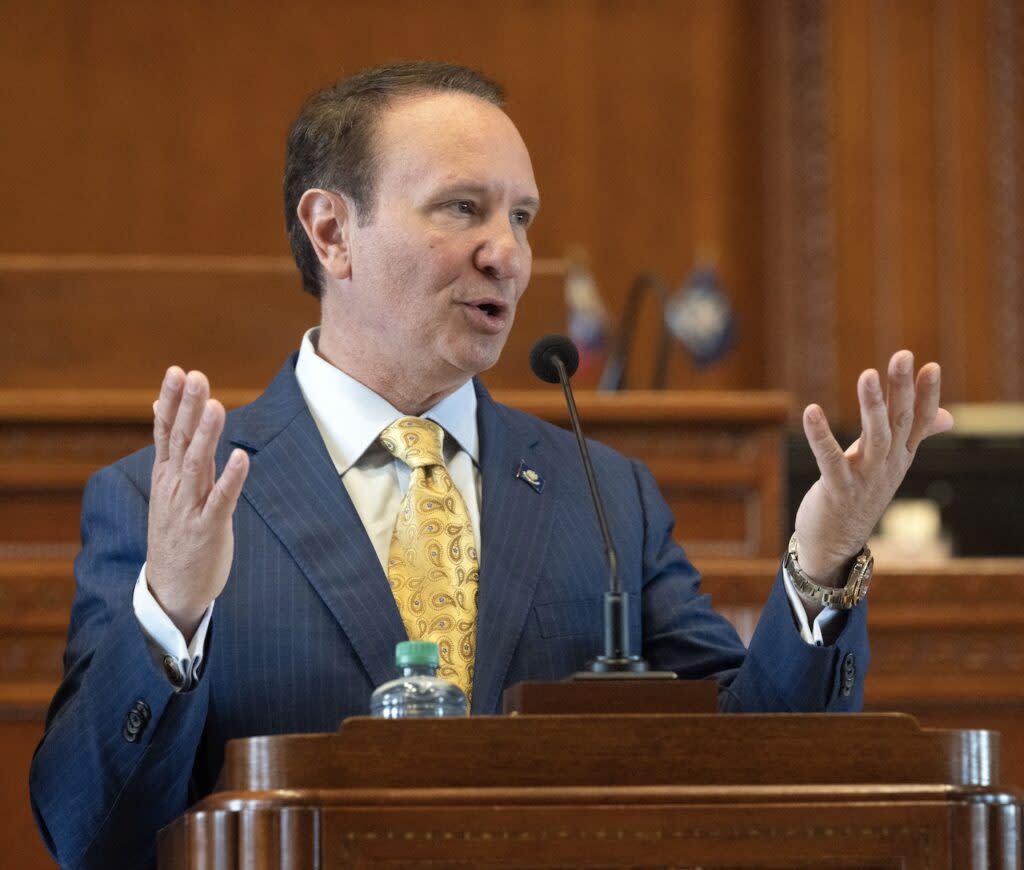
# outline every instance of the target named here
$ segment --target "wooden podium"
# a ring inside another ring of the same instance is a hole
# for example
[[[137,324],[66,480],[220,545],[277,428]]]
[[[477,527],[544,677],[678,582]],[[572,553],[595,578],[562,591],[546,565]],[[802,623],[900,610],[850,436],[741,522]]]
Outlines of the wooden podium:
[[[160,870],[337,870],[341,868],[785,868],[936,868],[1021,870],[1021,795],[997,786],[998,736],[992,732],[927,730],[905,715],[533,715],[427,720],[348,719],[337,733],[254,738],[229,742],[219,789],[159,834]]]

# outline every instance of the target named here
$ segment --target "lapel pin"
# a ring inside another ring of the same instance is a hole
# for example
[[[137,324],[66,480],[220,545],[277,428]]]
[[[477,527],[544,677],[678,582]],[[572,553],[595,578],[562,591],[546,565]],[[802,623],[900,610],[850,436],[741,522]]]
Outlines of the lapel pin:
[[[519,467],[515,475],[517,479],[521,479],[538,493],[542,492],[544,485],[544,479],[539,475],[537,471],[527,465],[525,460],[521,460]]]

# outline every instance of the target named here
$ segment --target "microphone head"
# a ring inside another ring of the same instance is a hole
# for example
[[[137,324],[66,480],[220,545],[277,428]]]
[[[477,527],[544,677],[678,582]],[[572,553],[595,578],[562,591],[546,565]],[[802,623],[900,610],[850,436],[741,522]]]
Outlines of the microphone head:
[[[577,370],[579,363],[579,353],[577,347],[570,338],[562,335],[552,334],[538,340],[533,347],[530,354],[530,366],[535,375],[542,380],[549,383],[556,384],[560,382],[558,369],[553,360],[556,357],[560,358],[566,370],[567,377],[571,377]]]

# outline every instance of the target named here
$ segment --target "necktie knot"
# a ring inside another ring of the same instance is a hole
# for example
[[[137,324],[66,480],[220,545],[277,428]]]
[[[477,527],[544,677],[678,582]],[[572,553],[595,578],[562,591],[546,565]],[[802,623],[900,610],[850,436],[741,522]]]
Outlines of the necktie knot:
[[[413,469],[436,465],[444,466],[443,451],[444,430],[437,424],[430,420],[416,417],[402,417],[384,429],[380,436],[380,441],[390,453]]]

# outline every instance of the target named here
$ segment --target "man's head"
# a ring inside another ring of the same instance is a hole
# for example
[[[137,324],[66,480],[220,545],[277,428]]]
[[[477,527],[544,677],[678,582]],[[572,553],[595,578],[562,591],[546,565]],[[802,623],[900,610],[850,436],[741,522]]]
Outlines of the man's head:
[[[380,157],[376,134],[380,117],[395,99],[437,92],[465,93],[502,108],[505,98],[502,87],[475,70],[448,63],[422,61],[418,62],[388,64],[365,70],[317,92],[307,99],[291,128],[288,138],[284,179],[284,207],[286,227],[292,252],[302,276],[304,289],[319,299],[322,292],[321,269],[315,252],[297,216],[297,207],[304,192],[312,187],[338,191],[350,198],[358,212],[358,220],[364,224],[372,220],[375,189]]]
[[[516,307],[529,279],[533,259],[526,233],[540,205],[529,154],[515,125],[495,101],[463,89],[417,87],[389,98],[377,113],[371,132],[371,170],[361,205],[353,193],[331,186],[306,188],[296,204],[298,230],[304,234],[321,289],[320,355],[407,413],[418,413],[497,361],[513,323]]]

